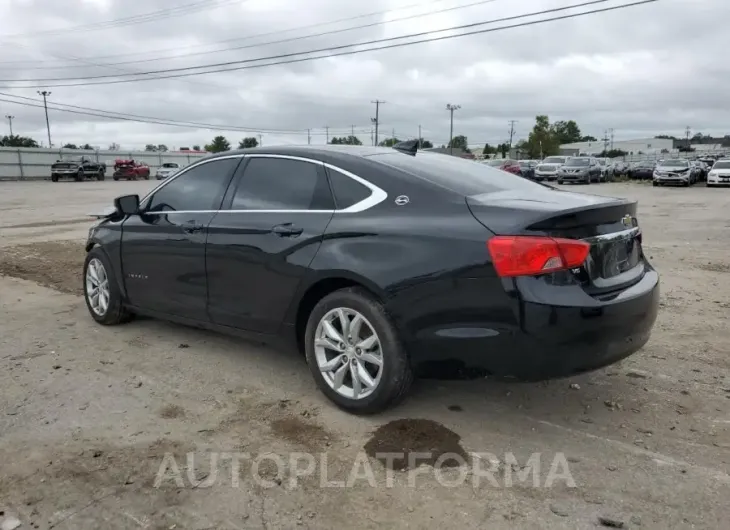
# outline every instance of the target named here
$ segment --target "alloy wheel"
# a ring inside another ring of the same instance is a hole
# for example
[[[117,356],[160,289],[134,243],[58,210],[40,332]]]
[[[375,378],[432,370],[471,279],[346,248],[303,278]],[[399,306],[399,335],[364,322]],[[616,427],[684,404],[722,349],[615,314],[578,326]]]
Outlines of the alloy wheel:
[[[358,311],[348,308],[336,308],[326,313],[319,322],[314,335],[314,352],[318,367],[326,383],[339,394],[347,398],[357,400],[365,398],[377,389],[382,377],[383,367],[383,354],[380,340],[372,324]]]
[[[99,259],[95,258],[88,262],[86,277],[86,295],[91,309],[99,316],[104,316],[109,308],[110,296],[109,280],[103,263]]]

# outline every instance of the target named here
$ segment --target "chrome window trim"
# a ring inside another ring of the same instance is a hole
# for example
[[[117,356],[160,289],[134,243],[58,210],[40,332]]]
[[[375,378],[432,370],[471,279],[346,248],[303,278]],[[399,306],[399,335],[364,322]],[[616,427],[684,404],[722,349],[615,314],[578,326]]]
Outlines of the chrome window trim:
[[[365,211],[381,203],[387,199],[387,192],[359,176],[332,164],[318,160],[292,155],[268,154],[263,153],[259,154],[243,154],[222,156],[196,162],[186,167],[169,177],[140,200],[141,205],[157,192],[187,172],[201,165],[219,160],[237,158],[274,158],[294,160],[319,165],[330,170],[338,172],[352,179],[370,189],[371,193],[367,198],[344,209],[324,210],[195,210],[174,211],[145,212],[144,215],[160,215],[206,213],[323,213],[331,214],[358,213]]]

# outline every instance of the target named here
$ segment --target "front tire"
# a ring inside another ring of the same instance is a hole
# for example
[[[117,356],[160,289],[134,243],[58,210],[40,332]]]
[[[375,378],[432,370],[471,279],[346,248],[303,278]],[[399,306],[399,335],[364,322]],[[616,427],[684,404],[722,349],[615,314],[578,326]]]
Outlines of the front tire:
[[[104,170],[99,170],[99,171],[96,178],[97,178],[98,181],[102,181],[105,180],[105,175],[103,171]]]
[[[51,177],[51,181],[54,182],[58,182],[59,178],[57,175],[52,175]]]
[[[102,325],[117,325],[131,320],[132,314],[123,306],[121,293],[110,262],[104,251],[99,247],[94,247],[86,256],[83,269],[83,278],[84,296],[88,310],[94,320]]]
[[[310,314],[305,333],[305,353],[310,370],[320,390],[340,408],[356,414],[373,414],[394,406],[406,396],[413,380],[413,373],[407,353],[399,338],[394,324],[381,303],[365,290],[358,288],[349,288],[333,292],[321,300]]]
[[[75,176],[75,180],[78,182],[79,182],[83,181],[85,177],[83,171],[79,170]]]

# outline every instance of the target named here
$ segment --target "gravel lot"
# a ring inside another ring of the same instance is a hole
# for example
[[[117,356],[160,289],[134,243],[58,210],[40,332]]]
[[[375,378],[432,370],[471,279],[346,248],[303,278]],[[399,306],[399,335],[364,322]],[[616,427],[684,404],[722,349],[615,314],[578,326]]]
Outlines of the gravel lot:
[[[730,285],[730,190],[668,189],[620,182],[574,189],[637,199],[647,253],[662,275],[662,309],[651,340],[643,350],[622,363],[595,373],[545,384],[510,384],[491,381],[418,380],[410,399],[389,414],[367,418],[352,417],[334,408],[317,391],[302,358],[232,338],[147,319],[112,329],[93,324],[79,295],[82,243],[90,224],[83,215],[111,204],[112,196],[151,188],[155,182],[0,183],[0,275],[0,421],[0,528],[116,529],[369,528],[601,528],[726,528],[730,513]],[[414,460],[385,463],[373,457],[376,451],[455,453],[465,464],[452,460],[437,472],[427,457],[414,474]]]

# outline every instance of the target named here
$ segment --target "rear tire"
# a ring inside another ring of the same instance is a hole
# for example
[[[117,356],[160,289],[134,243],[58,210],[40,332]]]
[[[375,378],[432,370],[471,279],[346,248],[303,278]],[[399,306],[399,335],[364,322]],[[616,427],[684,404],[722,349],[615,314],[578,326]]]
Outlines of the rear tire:
[[[557,182],[558,185],[562,185],[563,183],[563,181],[558,179]]]
[[[95,321],[104,325],[116,325],[130,321],[134,316],[123,306],[121,292],[110,262],[105,252],[100,247],[96,247],[87,253],[83,269],[83,284],[85,301],[90,314]],[[107,302],[101,309],[95,301],[101,298]],[[94,284],[103,287],[96,289],[97,293],[106,293],[94,297]],[[90,267],[94,268],[95,274],[88,275]],[[106,283],[106,291],[103,290],[104,279]]]
[[[98,181],[102,181],[105,180],[105,175],[103,171],[104,170],[99,170],[99,171],[96,178],[97,178]]]
[[[58,182],[59,179],[57,175],[52,175],[51,177],[51,181],[54,182]]]
[[[355,414],[374,414],[396,405],[406,396],[413,380],[413,373],[408,355],[398,336],[395,326],[381,303],[365,290],[358,288],[348,288],[333,292],[319,301],[309,316],[305,334],[305,353],[310,370],[320,390],[340,408]],[[355,314],[347,320],[352,323],[359,313],[360,328],[367,334],[371,330],[370,338],[375,337],[378,345],[371,350],[373,346],[363,347],[361,353],[356,353],[355,343],[362,344],[368,340],[360,341],[361,334],[352,338],[352,343],[342,332],[341,319],[336,316],[336,331],[344,340],[345,349],[325,348],[314,346],[318,336],[326,327],[323,322],[339,309]],[[366,397],[357,398],[345,396],[341,393],[355,388],[351,370],[359,372],[369,366],[368,374],[375,385],[372,390],[362,383],[362,392]],[[324,362],[332,363],[339,359],[346,359],[349,354],[349,360],[327,371],[327,380],[320,366]],[[380,365],[364,360],[368,350],[374,352],[367,357],[380,359]],[[334,389],[336,374],[343,370],[338,391]],[[323,357],[328,353],[333,356],[330,360]],[[346,387],[348,379],[351,387]]]
[[[75,176],[75,180],[78,182],[80,182],[84,180],[85,176],[83,172],[84,171],[79,170]]]
[[[657,187],[659,185],[658,182],[654,181],[652,182],[652,186]]]

